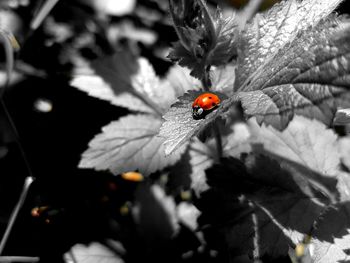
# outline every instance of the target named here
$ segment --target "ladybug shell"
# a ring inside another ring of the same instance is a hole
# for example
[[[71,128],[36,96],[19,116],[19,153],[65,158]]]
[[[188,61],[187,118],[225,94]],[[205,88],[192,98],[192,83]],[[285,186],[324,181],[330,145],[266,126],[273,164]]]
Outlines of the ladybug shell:
[[[219,106],[220,102],[221,102],[220,98],[216,95],[212,93],[203,93],[195,99],[192,105],[192,108],[199,107],[207,111]]]

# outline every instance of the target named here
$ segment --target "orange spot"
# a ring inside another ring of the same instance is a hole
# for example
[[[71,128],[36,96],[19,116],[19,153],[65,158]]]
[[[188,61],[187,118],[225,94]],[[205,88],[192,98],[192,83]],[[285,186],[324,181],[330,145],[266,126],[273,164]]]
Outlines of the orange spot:
[[[31,210],[31,215],[34,217],[39,217],[40,216],[39,209],[40,208],[36,207]]]
[[[144,178],[142,174],[137,172],[129,172],[125,173],[122,173],[121,176],[124,180],[135,182],[139,182],[143,181]]]
[[[39,217],[42,213],[43,212],[48,209],[48,206],[43,206],[39,207],[36,207],[31,210],[31,215],[34,217]]]

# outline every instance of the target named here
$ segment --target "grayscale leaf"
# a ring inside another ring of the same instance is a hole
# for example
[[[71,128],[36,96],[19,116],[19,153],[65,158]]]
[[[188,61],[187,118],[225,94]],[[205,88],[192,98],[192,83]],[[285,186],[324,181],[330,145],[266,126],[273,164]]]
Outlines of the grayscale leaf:
[[[191,177],[192,182],[191,183],[191,187],[198,196],[205,191],[209,189],[208,183],[207,185],[206,180],[205,170],[211,167],[214,163],[214,159],[213,152],[215,152],[211,147],[201,142],[195,138],[190,145],[190,152],[189,150],[190,158],[190,163],[192,168]]]
[[[306,0],[302,1],[298,0],[285,0],[280,3],[275,5],[267,12],[263,14],[258,14],[250,24],[249,23],[238,41],[238,58],[239,66],[237,69],[236,89],[240,88],[244,82],[258,70],[258,68],[265,64],[273,58],[275,54],[287,44],[293,42],[300,32],[307,30],[317,25],[319,21],[327,17],[339,4],[343,0],[331,0],[327,1],[321,0]]]
[[[72,247],[70,251],[64,254],[64,258],[66,263],[97,263],[95,262],[104,263],[123,263],[124,261],[109,249],[105,246],[97,242],[93,242],[87,246],[82,244],[77,244]]]
[[[202,119],[194,119],[192,115],[192,104],[196,97],[203,93],[199,91],[190,91],[181,97],[177,100],[163,117],[165,121],[162,125],[160,131],[160,136],[165,138],[165,152],[167,155],[179,147],[197,133],[205,126],[212,122],[216,115],[219,110],[215,110],[207,115]],[[222,94],[216,93],[223,101],[224,98]]]
[[[347,109],[340,109],[336,111],[335,117],[333,121],[333,125],[336,126],[349,125],[350,123],[350,110],[349,108]]]
[[[262,125],[261,127],[253,120],[249,121],[251,136],[250,140],[253,145],[257,143],[263,145],[265,150],[275,155],[274,158],[280,156],[291,161],[299,164],[326,177],[337,179],[337,187],[341,201],[350,201],[350,175],[340,170],[340,153],[338,143],[338,137],[333,130],[329,129],[323,124],[315,120],[311,120],[297,115],[283,132],[277,130],[270,126]]]
[[[285,127],[295,114],[299,114],[312,118],[317,118],[328,125],[332,123],[337,107],[350,107],[350,77],[350,23],[332,18],[322,23],[311,32],[306,32],[282,50],[258,72],[254,76],[250,83],[246,86],[241,88],[237,96],[241,99],[242,106],[247,116],[256,116],[259,123],[264,122],[280,129]]]
[[[161,125],[161,120],[150,115],[129,115],[111,123],[102,129],[102,133],[97,135],[89,144],[89,148],[83,153],[79,166],[81,168],[93,168],[97,170],[108,170],[115,174],[137,170],[143,174],[147,175],[155,171],[163,169],[165,167],[173,164],[180,159],[181,155],[185,149],[185,145],[172,155],[166,156],[164,152],[165,148],[163,144],[164,139],[158,136],[158,132]]]
[[[136,60],[126,52],[120,52],[112,56],[96,60],[89,64],[84,64],[83,68],[77,68],[75,75],[71,81],[71,85],[87,93],[91,96],[108,101],[114,105],[124,107],[133,111],[137,111],[147,113],[162,113],[174,102],[176,97],[174,91],[167,81],[162,81],[157,77],[151,64],[145,58],[140,58]]]
[[[326,263],[333,262],[338,263],[349,262],[350,258],[349,252],[350,250],[350,220],[349,216],[350,210],[350,205],[348,201],[344,203],[341,203],[333,207],[328,208],[317,221],[315,229],[312,234],[313,240],[312,238],[311,244],[314,248],[314,252],[312,256],[314,263]]]

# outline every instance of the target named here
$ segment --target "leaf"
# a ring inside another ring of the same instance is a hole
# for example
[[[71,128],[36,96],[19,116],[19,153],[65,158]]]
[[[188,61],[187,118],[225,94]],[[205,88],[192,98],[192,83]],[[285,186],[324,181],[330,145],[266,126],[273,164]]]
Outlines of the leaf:
[[[199,80],[195,78],[190,75],[190,70],[187,69],[178,65],[173,65],[169,70],[167,74],[165,79],[169,82],[173,89],[174,89],[176,98],[183,95],[186,92],[190,90],[200,90],[202,86],[202,84]]]
[[[192,181],[191,183],[191,187],[198,196],[203,192],[209,189],[209,187],[206,181],[205,170],[211,167],[214,163],[213,149],[209,146],[201,142],[197,138],[191,143],[189,152],[190,156],[190,163],[192,168],[191,177]]]
[[[200,214],[200,212],[193,204],[186,202],[181,202],[177,207],[177,213],[180,221],[192,230],[192,231],[196,231],[198,227],[197,220]]]
[[[249,154],[243,163],[235,159],[222,159],[221,164],[215,166],[207,171],[208,184],[212,187],[206,194],[212,193],[212,197],[202,205],[203,216],[208,216],[212,218],[209,222],[205,222],[225,235],[228,243],[229,249],[242,254],[247,253],[251,254],[254,248],[254,238],[258,237],[258,244],[260,256],[267,254],[275,257],[287,254],[290,245],[300,242],[303,233],[308,233],[325,206],[313,191],[310,182],[303,177],[303,171],[298,171],[293,164],[283,165],[269,157],[257,154]],[[256,219],[251,218],[255,214]]]
[[[349,262],[350,258],[350,232],[349,234],[350,226],[350,220],[349,216],[350,208],[350,203],[346,202],[330,208],[326,210],[317,222],[316,227],[312,234],[313,239],[311,243],[314,247],[313,262],[318,263],[338,262],[341,263]]]
[[[217,92],[221,92],[228,96],[232,96],[233,94],[233,88],[235,80],[235,73],[236,65],[231,63],[224,66],[222,66],[216,67],[211,69],[210,73],[212,85],[212,90]]]
[[[254,144],[259,143],[265,148],[263,149],[273,154],[273,158],[283,157],[283,158],[299,164],[327,177],[338,179],[337,187],[340,194],[340,200],[350,200],[350,175],[340,171],[340,153],[338,143],[338,138],[334,131],[328,128],[323,124],[315,120],[310,120],[300,116],[296,116],[286,129],[282,133],[270,126],[266,127],[265,125],[259,126],[254,121],[250,121],[251,141]]]
[[[339,142],[339,147],[340,155],[342,163],[346,166],[346,167],[350,172],[350,138],[348,137],[344,137],[346,138],[341,138]]]
[[[334,131],[328,128],[323,124],[315,120],[311,120],[300,116],[296,116],[286,129],[281,132],[270,126],[262,125],[261,127],[253,120],[249,121],[250,132],[252,133],[251,143],[261,143],[265,150],[300,164],[328,176],[334,176],[338,169],[340,157],[337,146],[337,136]]]
[[[127,0],[122,2],[118,2],[111,0],[100,1],[98,0],[90,0],[87,2],[99,12],[103,14],[117,16],[121,16],[131,14],[134,9],[136,4],[136,0]]]
[[[340,109],[336,111],[335,118],[334,117],[333,124],[334,126],[349,125],[350,123],[350,109]]]
[[[240,102],[246,117],[255,116],[259,124],[264,123],[272,125],[279,130],[286,127],[295,114],[317,119],[329,125],[333,122],[334,114],[338,107],[350,107],[349,77],[350,73],[350,23],[340,22],[331,18],[312,31],[308,31],[278,52],[274,59],[267,63],[262,70],[256,73],[248,85],[228,99],[224,100],[214,114],[207,116],[205,120],[197,121],[191,121],[191,110],[181,111],[181,117],[176,121],[174,113],[179,112],[176,107],[190,107],[187,97],[180,99],[185,101],[174,104],[165,116],[166,122],[162,125],[167,128],[170,124],[182,133],[168,134],[167,143],[167,153],[175,149],[177,141],[185,141],[202,130],[219,117],[224,118],[230,117],[237,112],[234,107]]]
[[[287,1],[285,0],[280,3],[273,6],[269,11],[264,14],[260,14],[256,15],[252,23],[248,25],[244,32],[240,36],[238,43],[238,60],[239,66],[237,69],[236,89],[241,87],[244,82],[251,76],[262,66],[266,69],[266,65],[274,56],[280,50],[287,44],[292,42],[297,37],[299,33],[310,29],[318,24],[320,20],[327,17],[339,4],[342,0],[333,0],[329,1],[317,0],[306,0],[302,1],[298,0]]]
[[[124,261],[109,249],[103,245],[96,242],[94,242],[86,246],[82,244],[77,244],[73,246],[69,252],[65,253],[64,258],[67,263],[71,262],[82,263],[97,263],[95,262],[104,263],[123,263]]]
[[[238,88],[239,92],[237,96],[241,101],[246,116],[256,116],[259,122],[264,122],[280,129],[285,127],[295,114],[300,114],[312,118],[317,118],[328,125],[332,123],[337,107],[347,107],[349,103],[349,80],[350,66],[348,62],[350,57],[350,50],[349,39],[350,25],[343,20],[339,22],[333,18],[319,24],[312,32],[305,31],[300,37],[295,39],[291,44],[278,52],[274,59],[264,64],[264,68],[255,73],[249,84]]]
[[[231,126],[231,128],[232,132],[226,137],[228,138],[223,138],[223,147],[224,145],[223,151],[225,156],[229,156],[237,158],[240,158],[241,154],[244,153],[249,153],[253,150],[251,148],[250,139],[251,133],[248,126],[244,123],[236,123]]]
[[[173,198],[171,196],[167,196],[161,187],[157,185],[142,184],[138,188],[135,194],[136,206],[133,210],[134,217],[138,225],[138,230],[141,236],[144,240],[146,246],[153,249],[156,247],[161,246],[164,242],[172,239],[172,238],[179,229],[178,220],[176,210],[176,205]]]
[[[208,125],[215,117],[218,111],[216,110],[208,114],[205,118],[196,120],[192,116],[192,104],[196,97],[203,93],[199,91],[190,91],[181,97],[177,101],[162,118],[166,120],[162,125],[159,133],[161,137],[166,138],[164,143],[166,156],[172,152],[179,147],[202,129],[202,127]],[[225,97],[224,95],[217,93],[217,94],[222,101]]]
[[[96,136],[89,144],[89,149],[83,153],[79,166],[81,168],[93,168],[97,170],[109,170],[115,174],[137,170],[143,174],[147,175],[155,171],[160,170],[169,165],[173,164],[180,159],[181,155],[186,147],[184,146],[176,153],[166,157],[164,153],[163,139],[157,136],[161,124],[161,120],[150,115],[129,115],[111,123],[102,129],[102,133]]]
[[[176,97],[174,91],[167,81],[162,81],[156,76],[152,66],[146,59],[140,58],[136,60],[131,55],[126,52],[119,52],[112,56],[96,60],[90,64],[76,69],[75,75],[71,82],[71,85],[87,93],[91,96],[105,100],[110,102],[114,105],[124,107],[133,111],[137,111],[147,113],[162,113],[173,103]]]
[[[235,41],[236,29],[233,19],[224,19],[219,9],[215,17],[210,14],[208,8],[203,0],[178,1],[170,0],[170,12],[173,18],[174,26],[180,40],[174,44],[173,50],[169,53],[169,58],[174,61],[178,61],[180,65],[191,69],[191,75],[199,79],[203,78],[205,69],[212,65],[216,66],[225,65],[236,53]]]

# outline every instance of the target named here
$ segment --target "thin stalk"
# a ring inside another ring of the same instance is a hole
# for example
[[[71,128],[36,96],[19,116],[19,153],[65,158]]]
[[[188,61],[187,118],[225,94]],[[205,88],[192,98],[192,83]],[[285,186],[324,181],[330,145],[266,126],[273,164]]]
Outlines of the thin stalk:
[[[202,80],[201,79],[203,87],[205,91],[209,91],[211,86],[211,83],[209,75],[210,67],[210,66],[203,68],[203,70],[204,72]]]
[[[20,210],[26,198],[30,186],[34,180],[34,178],[30,176],[26,177],[22,191],[19,199],[10,217],[9,222],[6,229],[4,234],[0,243],[0,256],[3,252],[3,251],[8,239],[14,224]]]
[[[54,7],[58,2],[60,0],[46,0],[46,1],[37,14],[33,19],[30,24],[30,28],[33,32],[34,31],[41,25],[43,21],[48,15]]]
[[[222,142],[221,134],[220,130],[218,126],[214,124],[213,129],[214,134],[215,138],[217,152],[218,156],[218,159],[220,162],[220,158],[221,159],[223,155],[223,151]]]
[[[0,256],[0,262],[2,263],[19,262],[23,262],[32,263],[39,262],[40,258],[36,257],[32,257],[14,256]]]

